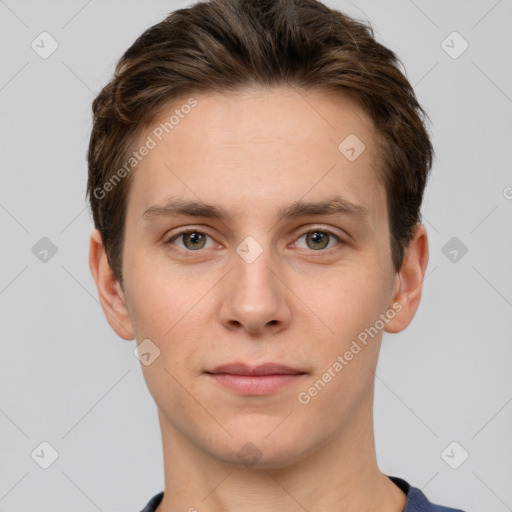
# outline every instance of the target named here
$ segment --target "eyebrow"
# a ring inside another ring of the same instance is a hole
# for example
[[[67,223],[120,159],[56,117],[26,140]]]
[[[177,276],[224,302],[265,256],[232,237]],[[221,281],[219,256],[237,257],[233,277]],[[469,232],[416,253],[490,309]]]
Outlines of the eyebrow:
[[[334,196],[324,200],[311,202],[299,200],[281,208],[276,215],[276,221],[306,216],[323,215],[344,215],[368,223],[370,218],[370,212],[364,205],[351,202],[339,196]],[[228,222],[234,218],[233,213],[219,205],[209,204],[199,201],[180,198],[170,198],[161,204],[154,205],[145,210],[142,216],[143,221],[147,222],[158,217],[180,216],[203,217]]]

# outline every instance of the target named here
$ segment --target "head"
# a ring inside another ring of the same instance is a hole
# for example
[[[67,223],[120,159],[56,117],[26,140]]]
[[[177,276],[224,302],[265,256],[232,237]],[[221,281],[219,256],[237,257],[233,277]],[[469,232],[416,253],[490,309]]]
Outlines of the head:
[[[422,111],[394,53],[375,41],[371,27],[313,0],[253,1],[229,0],[203,2],[175,12],[140,36],[119,61],[113,78],[93,102],[94,125],[90,143],[88,193],[96,229],[91,239],[91,267],[106,315],[113,329],[124,339],[149,340],[158,357],[142,370],[166,426],[206,452],[230,463],[249,442],[258,447],[261,466],[275,467],[302,458],[369,417],[375,369],[382,333],[402,331],[417,311],[428,254],[426,231],[420,223],[420,208],[433,154]],[[217,366],[234,362],[255,366],[269,362],[290,366],[300,373],[278,391],[256,394],[235,392],[211,377]],[[266,436],[292,408],[286,427]],[[215,421],[204,410],[215,410]]]

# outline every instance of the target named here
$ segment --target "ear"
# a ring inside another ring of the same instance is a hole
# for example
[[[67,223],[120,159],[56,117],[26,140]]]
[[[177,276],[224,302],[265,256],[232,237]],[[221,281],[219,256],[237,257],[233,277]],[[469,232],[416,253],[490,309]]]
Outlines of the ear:
[[[126,340],[130,340],[134,339],[134,333],[126,304],[125,297],[121,286],[116,279],[108,261],[105,249],[100,232],[95,229],[91,235],[90,242],[89,263],[91,272],[95,281],[98,292],[101,305],[107,320],[114,331],[122,338]]]
[[[422,288],[429,257],[428,240],[427,232],[425,226],[421,224],[417,224],[414,229],[414,237],[404,252],[404,259],[399,272],[395,277],[394,291],[393,308],[397,313],[386,325],[385,332],[396,333],[405,329],[411,322],[419,306],[421,298]]]

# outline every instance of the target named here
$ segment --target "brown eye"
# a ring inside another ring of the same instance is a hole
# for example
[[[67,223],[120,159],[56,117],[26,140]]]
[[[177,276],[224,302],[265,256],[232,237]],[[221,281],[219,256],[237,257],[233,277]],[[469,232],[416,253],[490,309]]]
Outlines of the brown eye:
[[[171,237],[165,244],[176,246],[179,250],[189,252],[212,247],[215,245],[213,239],[207,234],[197,230],[189,229],[180,232]]]
[[[328,245],[330,236],[326,233],[318,231],[314,231],[306,234],[306,242],[310,248],[314,250],[323,249]]]
[[[298,241],[305,240],[301,243],[297,242],[297,246],[302,249],[310,249],[316,251],[331,248],[342,243],[342,240],[335,234],[329,231],[318,229],[317,230],[313,229],[305,233],[299,237]]]
[[[191,250],[195,250],[203,248],[206,242],[206,238],[204,234],[199,232],[193,231],[192,232],[188,232],[181,235],[183,238],[183,243],[186,248]]]

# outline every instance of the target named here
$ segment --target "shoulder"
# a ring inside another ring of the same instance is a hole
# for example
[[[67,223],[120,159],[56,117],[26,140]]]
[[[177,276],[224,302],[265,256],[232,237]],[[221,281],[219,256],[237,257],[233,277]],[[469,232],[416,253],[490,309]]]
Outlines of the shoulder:
[[[154,512],[163,499],[164,492],[162,491],[153,497],[147,504],[141,512]]]
[[[407,498],[406,505],[403,512],[465,512],[461,510],[431,503],[420,489],[413,487],[403,479],[396,477],[388,476],[398,487],[406,493]]]
[[[465,512],[461,510],[439,505],[430,502],[421,490],[411,486],[409,483],[402,479],[397,477],[388,476],[398,487],[406,493],[407,499],[406,505],[403,512]],[[155,512],[157,507],[163,499],[163,491],[151,498],[151,499],[146,506],[141,512]]]

